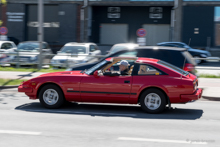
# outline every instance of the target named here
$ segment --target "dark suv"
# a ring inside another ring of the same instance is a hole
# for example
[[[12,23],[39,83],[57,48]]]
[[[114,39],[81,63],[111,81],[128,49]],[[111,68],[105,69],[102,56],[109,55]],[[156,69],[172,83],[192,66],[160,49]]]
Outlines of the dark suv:
[[[143,47],[138,47],[131,49],[124,49],[120,51],[116,52],[105,57],[96,62],[83,64],[73,66],[72,68],[68,69],[69,71],[78,70],[83,70],[88,69],[95,65],[106,58],[111,57],[143,57],[154,58],[162,60],[172,64],[176,66],[192,73],[195,74],[195,67],[196,63],[195,63],[193,58],[186,49],[182,48],[165,47],[159,46],[147,46]],[[184,62],[185,60],[185,64]]]

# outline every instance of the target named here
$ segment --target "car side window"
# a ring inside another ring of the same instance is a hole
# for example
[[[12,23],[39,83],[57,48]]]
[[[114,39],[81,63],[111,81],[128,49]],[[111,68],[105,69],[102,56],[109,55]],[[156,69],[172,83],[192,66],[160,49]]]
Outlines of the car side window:
[[[12,44],[10,43],[3,43],[1,47],[1,49],[9,49],[13,48]]]
[[[97,50],[97,47],[94,45],[90,45],[90,52],[93,52]]]
[[[141,65],[139,66],[138,75],[161,75],[162,73],[160,71],[153,67],[148,65]]]

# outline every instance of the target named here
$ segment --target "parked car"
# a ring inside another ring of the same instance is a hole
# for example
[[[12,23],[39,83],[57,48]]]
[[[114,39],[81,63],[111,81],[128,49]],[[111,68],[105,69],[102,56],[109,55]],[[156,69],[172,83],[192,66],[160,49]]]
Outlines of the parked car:
[[[40,52],[39,51],[40,47],[40,43],[36,41],[25,41],[27,42],[23,42],[19,43],[18,48],[17,46],[17,51],[19,55],[20,56],[15,55],[11,56],[11,61],[14,62],[20,62],[21,66],[22,64],[27,65],[33,65],[37,63],[38,61]],[[42,54],[44,55],[43,58],[47,58],[46,54],[52,54],[52,52],[48,44],[49,43],[43,42]]]
[[[90,56],[87,55],[101,55],[101,51],[100,51],[95,43],[79,43],[72,42],[65,44],[63,48],[59,51],[58,51],[57,55],[54,56],[51,61],[51,65],[54,67],[68,67],[71,65],[75,64],[79,64],[88,62],[92,60],[96,60],[99,58]]]
[[[3,66],[10,66],[10,63],[9,62],[11,61],[10,56],[8,53],[14,53],[17,49],[16,44],[15,46],[14,42],[8,41],[0,41],[0,65]]]
[[[109,55],[106,55],[101,61],[107,59],[105,58],[114,57],[143,57],[154,58],[162,60],[172,64],[180,68],[195,74],[195,66],[196,64],[192,57],[189,53],[185,48],[175,48],[171,47],[155,46],[146,46],[144,47],[138,47],[131,49],[124,49],[122,50]],[[93,62],[95,63],[90,63],[79,65],[72,66],[71,68],[67,69],[67,70],[71,71],[78,70],[82,70],[91,68],[93,66],[99,62]]]
[[[11,52],[16,52],[14,51],[18,48],[17,47],[14,43],[15,42],[9,41],[0,41],[0,52],[10,53]]]
[[[119,51],[125,49],[133,49],[135,47],[139,47],[139,44],[131,43],[119,43],[121,44],[116,44],[112,46],[112,48],[108,51],[106,52],[109,54],[111,54]]]
[[[159,46],[177,47],[182,48],[186,48],[191,55],[195,58],[204,58],[211,57],[211,53],[207,51],[196,49],[191,48],[191,47],[184,43],[180,42],[164,42],[156,44]],[[206,61],[206,60],[195,59],[195,61],[198,65],[199,64]]]
[[[22,83],[18,88],[18,92],[24,92],[31,99],[40,99],[40,103],[47,108],[59,108],[66,101],[83,102],[106,103],[140,104],[143,110],[149,113],[159,113],[163,111],[167,105],[174,103],[185,103],[197,100],[202,96],[202,89],[198,88],[197,89],[198,83],[197,77],[179,68],[161,60],[149,58],[125,57],[118,57],[114,58],[108,58],[100,62],[93,67],[84,72],[78,71],[71,72],[67,71],[45,74]],[[119,71],[108,71],[114,66],[118,66],[118,63],[122,60],[127,60],[133,64],[129,68],[129,75],[114,74]]]
[[[0,53],[0,66],[10,66],[10,56],[6,55],[8,54]]]

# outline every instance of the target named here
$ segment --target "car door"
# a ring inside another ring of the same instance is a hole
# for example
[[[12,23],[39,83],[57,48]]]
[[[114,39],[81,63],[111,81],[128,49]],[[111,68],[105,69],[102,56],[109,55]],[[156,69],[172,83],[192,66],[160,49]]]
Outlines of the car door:
[[[131,75],[125,76],[102,76],[96,77],[92,75],[85,77],[82,78],[80,86],[81,94],[81,98],[83,102],[95,102],[114,103],[128,103],[128,102],[130,95],[132,81],[132,77]]]
[[[104,74],[99,76],[89,75],[87,76],[82,78],[80,86],[81,96],[82,101],[87,102],[96,102],[115,103],[128,103],[129,97],[130,97],[130,93],[132,81],[132,76],[130,75],[125,75],[113,74],[115,75],[110,74],[106,75]],[[110,73],[111,66],[106,68],[109,68],[105,71],[109,73]],[[102,69],[103,69],[107,66],[109,66],[108,64],[103,66]],[[119,71],[115,70],[111,71],[112,73],[117,72]],[[115,64],[110,66],[119,65],[116,62]],[[101,68],[97,68],[93,70],[97,70],[101,69]]]

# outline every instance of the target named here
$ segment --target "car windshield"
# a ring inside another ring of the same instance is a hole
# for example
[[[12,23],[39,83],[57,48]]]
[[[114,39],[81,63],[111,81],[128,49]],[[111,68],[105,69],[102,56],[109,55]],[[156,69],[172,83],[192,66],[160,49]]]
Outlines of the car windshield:
[[[86,47],[84,46],[65,46],[61,49],[61,53],[65,53],[78,54],[86,54]]]
[[[21,51],[30,52],[38,52],[39,50],[39,43],[20,43],[17,48],[19,52],[20,51],[23,52]]]
[[[177,72],[184,75],[188,75],[190,73],[186,71],[185,71],[180,68],[168,63],[164,61],[161,60],[157,62],[159,64],[164,66]]]
[[[117,46],[113,47],[110,51],[110,53],[115,53],[115,52],[128,48],[125,46]]]
[[[92,67],[85,72],[88,76],[89,75],[96,70],[100,68],[104,65],[110,61],[108,61],[105,60],[101,62]]]

